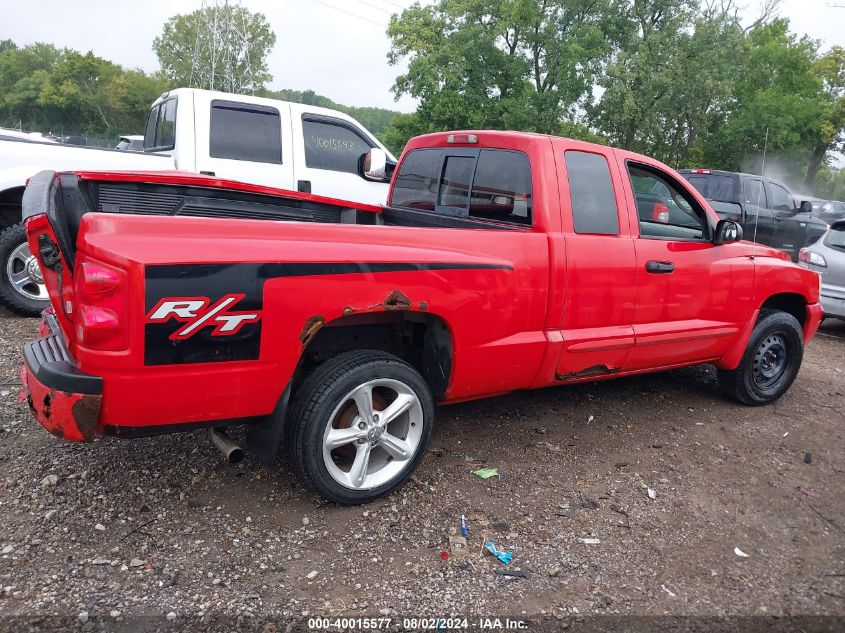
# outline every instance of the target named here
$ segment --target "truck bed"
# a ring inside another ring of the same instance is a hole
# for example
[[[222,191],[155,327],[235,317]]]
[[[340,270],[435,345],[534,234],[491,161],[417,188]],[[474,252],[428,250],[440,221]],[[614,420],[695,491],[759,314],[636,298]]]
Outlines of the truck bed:
[[[162,170],[175,169],[174,161],[171,155],[147,152],[131,152],[113,149],[85,147],[25,139],[14,139],[0,135],[0,191],[19,185],[36,173],[47,168],[57,171],[76,169],[141,170]]]
[[[82,216],[90,212],[142,215],[174,216],[354,224],[374,224],[378,222],[379,207],[350,202],[179,172],[82,172],[57,174],[53,171],[42,171],[33,177],[23,199],[23,218],[46,212],[64,256],[73,265],[77,236]]]

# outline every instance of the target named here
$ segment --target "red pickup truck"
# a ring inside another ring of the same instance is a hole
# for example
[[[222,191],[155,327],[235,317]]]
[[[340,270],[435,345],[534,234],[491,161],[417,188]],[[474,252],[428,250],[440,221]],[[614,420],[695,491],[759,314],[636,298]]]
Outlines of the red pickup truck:
[[[23,198],[29,243],[39,260],[53,306],[44,315],[40,338],[25,345],[22,378],[35,417],[50,433],[81,442],[103,434],[126,437],[208,427],[248,424],[248,447],[262,459],[272,461],[282,443],[305,480],[331,501],[357,504],[385,495],[403,482],[423,457],[433,429],[435,405],[511,392],[714,362],[723,392],[750,406],[771,403],[787,390],[799,371],[805,343],[814,335],[821,318],[818,274],[795,266],[784,253],[744,241],[737,223],[719,219],[702,197],[672,169],[643,155],[583,142],[526,133],[478,131],[430,134],[410,141],[394,173],[387,206],[375,207],[181,173],[41,173],[30,182]],[[384,178],[384,156],[374,149],[359,162],[362,178]]]

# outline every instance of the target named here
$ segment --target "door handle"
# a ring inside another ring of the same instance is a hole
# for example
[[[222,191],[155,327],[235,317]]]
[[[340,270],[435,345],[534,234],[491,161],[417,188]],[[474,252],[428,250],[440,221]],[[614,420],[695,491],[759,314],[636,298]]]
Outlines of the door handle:
[[[213,171],[200,171],[200,174],[210,176],[215,176],[215,172]]]
[[[660,274],[665,274],[673,272],[675,268],[674,264],[672,262],[658,261],[648,261],[645,267],[647,272],[651,273]]]
[[[297,192],[312,193],[311,185],[311,181],[307,180],[297,180]]]

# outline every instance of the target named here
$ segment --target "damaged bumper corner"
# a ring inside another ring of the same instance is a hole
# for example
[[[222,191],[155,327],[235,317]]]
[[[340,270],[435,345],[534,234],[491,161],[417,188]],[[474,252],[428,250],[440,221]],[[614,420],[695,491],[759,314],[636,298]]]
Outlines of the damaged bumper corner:
[[[67,353],[61,335],[52,333],[25,344],[23,351],[24,361],[20,369],[24,395],[37,421],[53,435],[71,441],[92,441],[97,434],[102,392],[102,378],[80,371]]]

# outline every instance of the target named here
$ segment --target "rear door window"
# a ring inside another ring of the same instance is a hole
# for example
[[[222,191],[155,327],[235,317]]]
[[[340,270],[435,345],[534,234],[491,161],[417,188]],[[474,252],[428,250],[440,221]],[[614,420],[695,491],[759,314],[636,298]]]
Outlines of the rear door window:
[[[574,228],[576,233],[591,234],[617,235],[619,231],[618,213],[615,195],[607,161],[603,155],[577,151],[568,151],[564,154],[569,185]]]
[[[272,107],[229,101],[213,100],[211,106],[210,156],[215,158],[277,164],[282,164],[281,135],[281,117],[278,110]]]
[[[760,179],[749,179],[744,182],[745,199],[745,203],[748,204],[760,207],[767,207],[767,201],[762,182]]]
[[[453,150],[436,148],[413,150],[403,159],[396,176],[389,205],[429,211],[444,215],[525,225],[532,223],[532,181],[529,158],[520,151],[489,149],[475,150],[462,148]]]
[[[361,134],[355,131],[352,125],[343,121],[333,121],[328,117],[305,114],[302,121],[304,140],[306,166],[312,168],[352,173],[357,175],[359,158],[375,146]]]

